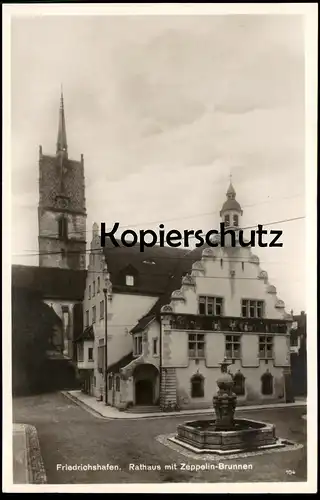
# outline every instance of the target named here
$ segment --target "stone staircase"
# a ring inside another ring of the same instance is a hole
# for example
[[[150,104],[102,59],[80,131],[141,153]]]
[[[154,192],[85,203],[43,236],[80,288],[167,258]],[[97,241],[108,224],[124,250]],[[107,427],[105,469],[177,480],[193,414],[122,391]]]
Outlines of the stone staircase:
[[[177,403],[177,387],[176,372],[175,368],[168,368],[162,369],[161,390],[161,394],[160,403],[161,409]]]
[[[129,413],[140,413],[157,413],[161,412],[161,410],[160,406],[154,406],[156,405],[151,406],[137,405],[131,407],[126,410]]]

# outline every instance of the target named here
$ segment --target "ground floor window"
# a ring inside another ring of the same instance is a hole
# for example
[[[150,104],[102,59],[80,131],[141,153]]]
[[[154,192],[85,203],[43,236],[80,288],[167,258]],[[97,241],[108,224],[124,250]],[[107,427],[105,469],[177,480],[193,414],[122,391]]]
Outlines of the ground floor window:
[[[120,378],[118,375],[116,378],[116,391],[119,392],[120,392]]]
[[[233,377],[234,385],[233,390],[236,395],[240,396],[245,394],[245,379],[244,375],[240,372],[237,372]]]
[[[112,391],[113,382],[113,378],[110,374],[108,381],[109,387],[108,385],[110,391],[111,389]]]
[[[270,372],[267,372],[263,374],[261,378],[261,393],[264,395],[272,395],[273,393],[273,377]]]
[[[204,397],[204,379],[202,375],[198,374],[195,374],[191,379],[191,397],[194,398],[199,398]]]

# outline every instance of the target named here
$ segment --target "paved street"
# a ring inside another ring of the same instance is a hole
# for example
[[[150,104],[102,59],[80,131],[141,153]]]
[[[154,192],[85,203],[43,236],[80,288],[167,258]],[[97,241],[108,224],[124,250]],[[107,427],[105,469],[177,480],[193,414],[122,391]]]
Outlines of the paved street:
[[[276,424],[277,436],[305,444],[303,448],[290,452],[283,452],[225,461],[234,464],[253,464],[253,470],[228,470],[191,472],[178,469],[181,463],[204,463],[200,461],[192,461],[156,441],[156,435],[174,433],[178,424],[189,419],[185,416],[128,421],[122,420],[104,420],[97,418],[67,399],[60,393],[13,399],[14,422],[18,423],[31,424],[37,428],[40,445],[49,484],[131,483],[188,482],[231,482],[306,481],[306,421],[302,417],[306,412],[306,408],[289,408],[244,412],[238,411],[236,415]],[[117,465],[120,470],[91,471],[77,470],[57,470],[57,464],[66,465]],[[129,470],[129,464],[142,464],[161,466],[162,470]],[[164,470],[164,465],[177,463],[177,470]],[[207,419],[208,415],[201,415],[198,419]],[[294,471],[290,475],[285,471]]]

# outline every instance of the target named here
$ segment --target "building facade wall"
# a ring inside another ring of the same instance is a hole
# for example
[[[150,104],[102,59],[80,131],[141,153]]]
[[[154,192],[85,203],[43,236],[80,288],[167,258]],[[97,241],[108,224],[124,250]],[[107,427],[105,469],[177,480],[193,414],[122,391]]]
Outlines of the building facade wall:
[[[104,375],[98,371],[97,361],[98,357],[98,347],[104,344],[105,336],[105,298],[103,290],[105,286],[105,280],[108,273],[107,262],[101,250],[99,235],[94,231],[91,247],[87,277],[85,295],[83,304],[84,322],[84,327],[89,326],[93,324],[95,340],[94,342],[95,394],[98,397],[105,392],[105,382]],[[107,306],[108,351],[107,357],[108,367],[117,362],[123,357],[132,352],[132,339],[130,331],[144,314],[152,307],[157,299],[157,297],[144,295],[130,294],[130,289],[127,293],[108,293]],[[96,317],[94,322],[94,317],[93,307],[96,312]],[[89,323],[87,320],[89,315]]]
[[[162,315],[162,370],[170,370],[171,384],[175,379],[176,389],[176,402],[181,408],[206,407],[212,405],[212,398],[217,390],[216,382],[220,374],[220,364],[227,355],[226,350],[226,335],[232,335],[233,331],[211,331],[174,329],[171,322],[176,316],[169,312],[184,315],[199,315],[199,296],[223,297],[223,317],[242,318],[241,299],[262,300],[264,304],[263,319],[283,320],[287,318],[283,302],[277,298],[275,288],[269,284],[267,275],[260,267],[258,259],[247,248],[215,248],[203,252],[202,260],[194,264],[190,279],[183,279],[181,289],[173,292],[168,314]],[[259,358],[259,333],[249,332],[242,332],[240,339],[241,344],[239,359],[233,359],[229,370],[234,376],[238,371],[244,376],[245,394],[237,396],[240,404],[268,401],[281,401],[285,399],[284,373],[290,366],[290,341],[289,330],[267,334],[273,339],[272,357],[265,359]],[[203,358],[193,359],[189,357],[188,334],[203,334],[205,341],[205,354]],[[191,380],[194,375],[203,376],[203,397],[191,397]],[[273,394],[263,394],[261,376],[267,373],[272,374]],[[211,316],[213,321],[220,318]]]

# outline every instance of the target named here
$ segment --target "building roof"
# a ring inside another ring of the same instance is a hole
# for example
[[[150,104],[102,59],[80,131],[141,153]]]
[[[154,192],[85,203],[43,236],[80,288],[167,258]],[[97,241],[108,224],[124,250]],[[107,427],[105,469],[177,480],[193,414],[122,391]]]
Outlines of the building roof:
[[[86,274],[86,270],[72,270],[49,267],[28,266],[18,265],[12,265],[12,288],[24,289],[30,291],[40,294],[43,299],[57,299],[64,300],[81,301],[84,296]]]
[[[241,207],[237,200],[230,198],[226,200],[223,205],[221,211],[222,212],[229,210],[234,210],[240,212],[242,211]]]
[[[192,258],[193,251],[185,248],[160,247],[159,245],[147,248],[142,253],[138,244],[132,247],[115,247],[108,237],[105,244],[104,253],[114,292],[133,293],[153,295],[158,296],[164,294],[172,277],[180,267],[180,263],[183,263],[183,268],[187,271],[196,259]],[[134,286],[126,286],[126,275],[134,275]],[[116,240],[121,244],[120,240]]]
[[[240,205],[235,198],[236,198],[236,192],[232,184],[232,182],[230,182],[230,184],[226,194],[227,198],[222,207],[220,214],[225,211],[230,210],[234,210],[239,212],[243,212]]]
[[[153,320],[155,316],[152,314],[150,315],[144,316],[144,317],[140,319],[136,326],[131,330],[131,333],[135,334],[136,333],[143,331]]]
[[[144,330],[151,321],[159,316],[162,307],[170,302],[172,293],[173,291],[181,288],[182,277],[191,271],[193,263],[201,259],[202,252],[206,245],[202,248],[196,248],[190,251],[187,255],[183,254],[180,259],[176,261],[175,268],[170,276],[167,280],[166,287],[165,289],[156,302],[147,313],[146,315],[142,317],[131,331],[133,334]]]
[[[107,370],[108,373],[120,373],[120,369],[123,368],[129,364],[134,359],[133,352],[131,352],[123,357],[117,362],[109,366]]]
[[[75,343],[84,341],[89,340],[94,340],[94,332],[92,324],[91,326],[87,327],[74,341]]]

